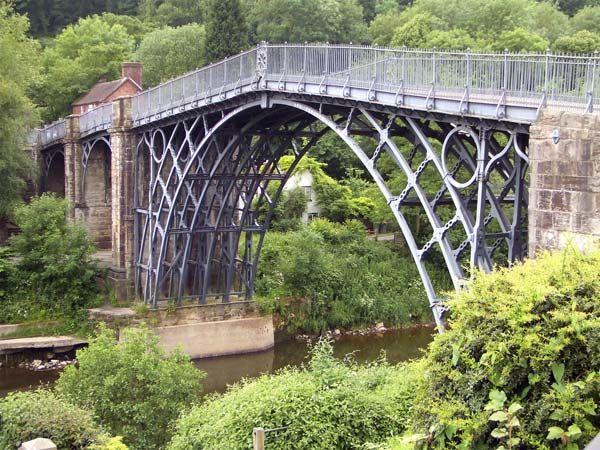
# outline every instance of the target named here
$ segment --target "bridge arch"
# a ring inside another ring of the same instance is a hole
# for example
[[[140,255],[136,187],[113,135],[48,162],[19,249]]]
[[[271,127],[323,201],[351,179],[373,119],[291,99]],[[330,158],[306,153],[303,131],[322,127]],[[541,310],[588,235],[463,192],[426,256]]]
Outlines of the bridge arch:
[[[60,197],[65,197],[65,157],[63,145],[55,145],[45,150],[42,155],[43,157],[41,192],[51,192]]]
[[[435,252],[444,263],[455,287],[460,287],[465,276],[464,266],[471,263],[487,271],[493,266],[493,252],[504,244],[508,253],[517,258],[514,242],[522,231],[521,209],[524,205],[525,136],[503,125],[496,130],[487,123],[477,126],[391,112],[354,103],[338,105],[298,101],[288,98],[269,98],[265,96],[215,117],[207,114],[179,120],[173,124],[143,132],[137,150],[136,184],[143,184],[147,193],[136,191],[138,243],[136,285],[140,294],[155,307],[161,299],[197,298],[202,304],[215,295],[228,302],[237,296],[251,297],[261,246],[276,204],[285,184],[298,162],[325,133],[333,132],[353,151],[378,186],[393,212],[422,278],[436,322],[441,325],[444,307],[427,264],[427,257]],[[416,208],[423,212],[427,222],[417,231],[408,211]],[[287,173],[282,173],[277,164],[284,154],[294,154],[294,162]],[[393,163],[400,175],[394,181],[382,170],[384,158]],[[280,183],[273,198],[268,195],[267,186],[275,180]],[[269,211],[261,223],[257,212],[262,204]],[[499,188],[488,187],[490,178],[499,181]],[[482,215],[486,220],[476,221]]]
[[[100,249],[110,249],[112,245],[112,181],[111,160],[112,154],[110,138],[107,134],[88,138],[82,142],[81,166],[82,170],[80,193],[81,202],[78,206],[78,210],[90,235]]]

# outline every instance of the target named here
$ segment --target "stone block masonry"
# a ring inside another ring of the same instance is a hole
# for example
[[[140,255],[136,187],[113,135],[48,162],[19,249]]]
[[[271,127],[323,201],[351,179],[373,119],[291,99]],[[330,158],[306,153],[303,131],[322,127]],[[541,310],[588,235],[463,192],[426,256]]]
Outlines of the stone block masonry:
[[[538,120],[531,126],[529,148],[530,160],[529,207],[528,211],[529,229],[529,255],[533,256],[538,250],[560,248],[571,243],[582,249],[588,248],[591,244],[600,241],[600,114],[584,114],[543,110]]]

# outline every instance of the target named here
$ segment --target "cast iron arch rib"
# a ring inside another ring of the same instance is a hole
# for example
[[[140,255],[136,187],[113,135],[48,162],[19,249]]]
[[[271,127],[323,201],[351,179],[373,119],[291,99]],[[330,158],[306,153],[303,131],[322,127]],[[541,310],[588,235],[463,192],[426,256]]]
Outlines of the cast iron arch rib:
[[[505,122],[500,128],[508,137],[505,147],[492,140],[490,130],[483,125],[436,122],[429,117],[423,119],[357,104],[328,105],[283,98],[264,96],[227,111],[190,115],[142,132],[136,152],[136,208],[137,252],[136,285],[139,293],[154,308],[163,300],[232,301],[251,298],[263,240],[284,185],[303,156],[328,132],[335,133],[359,159],[384,196],[401,230],[423,282],[436,323],[442,328],[445,307],[425,261],[433,251],[440,254],[455,289],[463,286],[466,275],[464,268],[467,264],[489,271],[494,263],[492,256],[494,249],[506,241],[510,254],[523,254],[522,248],[515,249],[511,240],[521,228],[521,215],[517,213],[524,203],[524,173],[527,163],[520,139],[522,127],[511,131]],[[382,154],[387,154],[401,172],[405,185],[402,192],[393,192],[378,165]],[[428,224],[426,237],[415,235],[405,209],[416,206],[424,211]],[[295,156],[290,170],[282,174],[277,163],[285,154]],[[425,188],[421,180],[425,173],[435,174],[437,189]],[[500,189],[488,183],[492,172],[505,183]],[[442,157],[453,158],[454,168],[447,171]],[[280,183],[271,197],[267,186],[273,182]],[[364,147],[363,138],[373,140],[375,149]],[[461,184],[454,177],[461,174],[470,181]],[[464,260],[466,248],[471,248],[471,260]],[[261,219],[258,214],[260,207],[268,212]],[[509,192],[514,192],[518,198],[509,199]],[[140,204],[141,197],[147,197],[145,205]],[[405,154],[407,146],[412,146],[410,154]],[[444,138],[453,133],[453,139]]]

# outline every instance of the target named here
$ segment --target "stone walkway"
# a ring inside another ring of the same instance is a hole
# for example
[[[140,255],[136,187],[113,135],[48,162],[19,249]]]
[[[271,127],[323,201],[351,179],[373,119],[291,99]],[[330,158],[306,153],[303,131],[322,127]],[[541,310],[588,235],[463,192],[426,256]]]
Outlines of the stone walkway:
[[[87,344],[87,341],[82,339],[68,336],[54,336],[50,337],[35,337],[11,339],[0,340],[0,354],[7,354],[21,352],[31,350],[37,350],[46,349],[58,352],[64,352]]]

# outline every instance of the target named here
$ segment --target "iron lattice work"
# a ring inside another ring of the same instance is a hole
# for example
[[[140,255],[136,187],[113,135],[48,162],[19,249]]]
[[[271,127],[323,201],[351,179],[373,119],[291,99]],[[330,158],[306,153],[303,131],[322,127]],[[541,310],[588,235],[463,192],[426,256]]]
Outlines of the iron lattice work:
[[[443,325],[444,305],[439,293],[440,285],[431,271],[432,264],[443,264],[454,288],[461,288],[470,266],[490,270],[497,261],[513,261],[524,257],[525,215],[526,207],[527,129],[502,122],[464,122],[459,119],[404,115],[397,110],[369,109],[358,104],[319,104],[282,97],[262,95],[227,110],[184,117],[142,130],[136,152],[135,193],[136,290],[153,308],[162,300],[196,300],[202,304],[215,301],[231,302],[252,297],[262,243],[275,207],[285,184],[297,164],[325,133],[335,133],[360,160],[383,194],[399,225],[423,281],[436,322]],[[278,162],[283,155],[294,155],[294,161],[287,173],[279,169]]]

